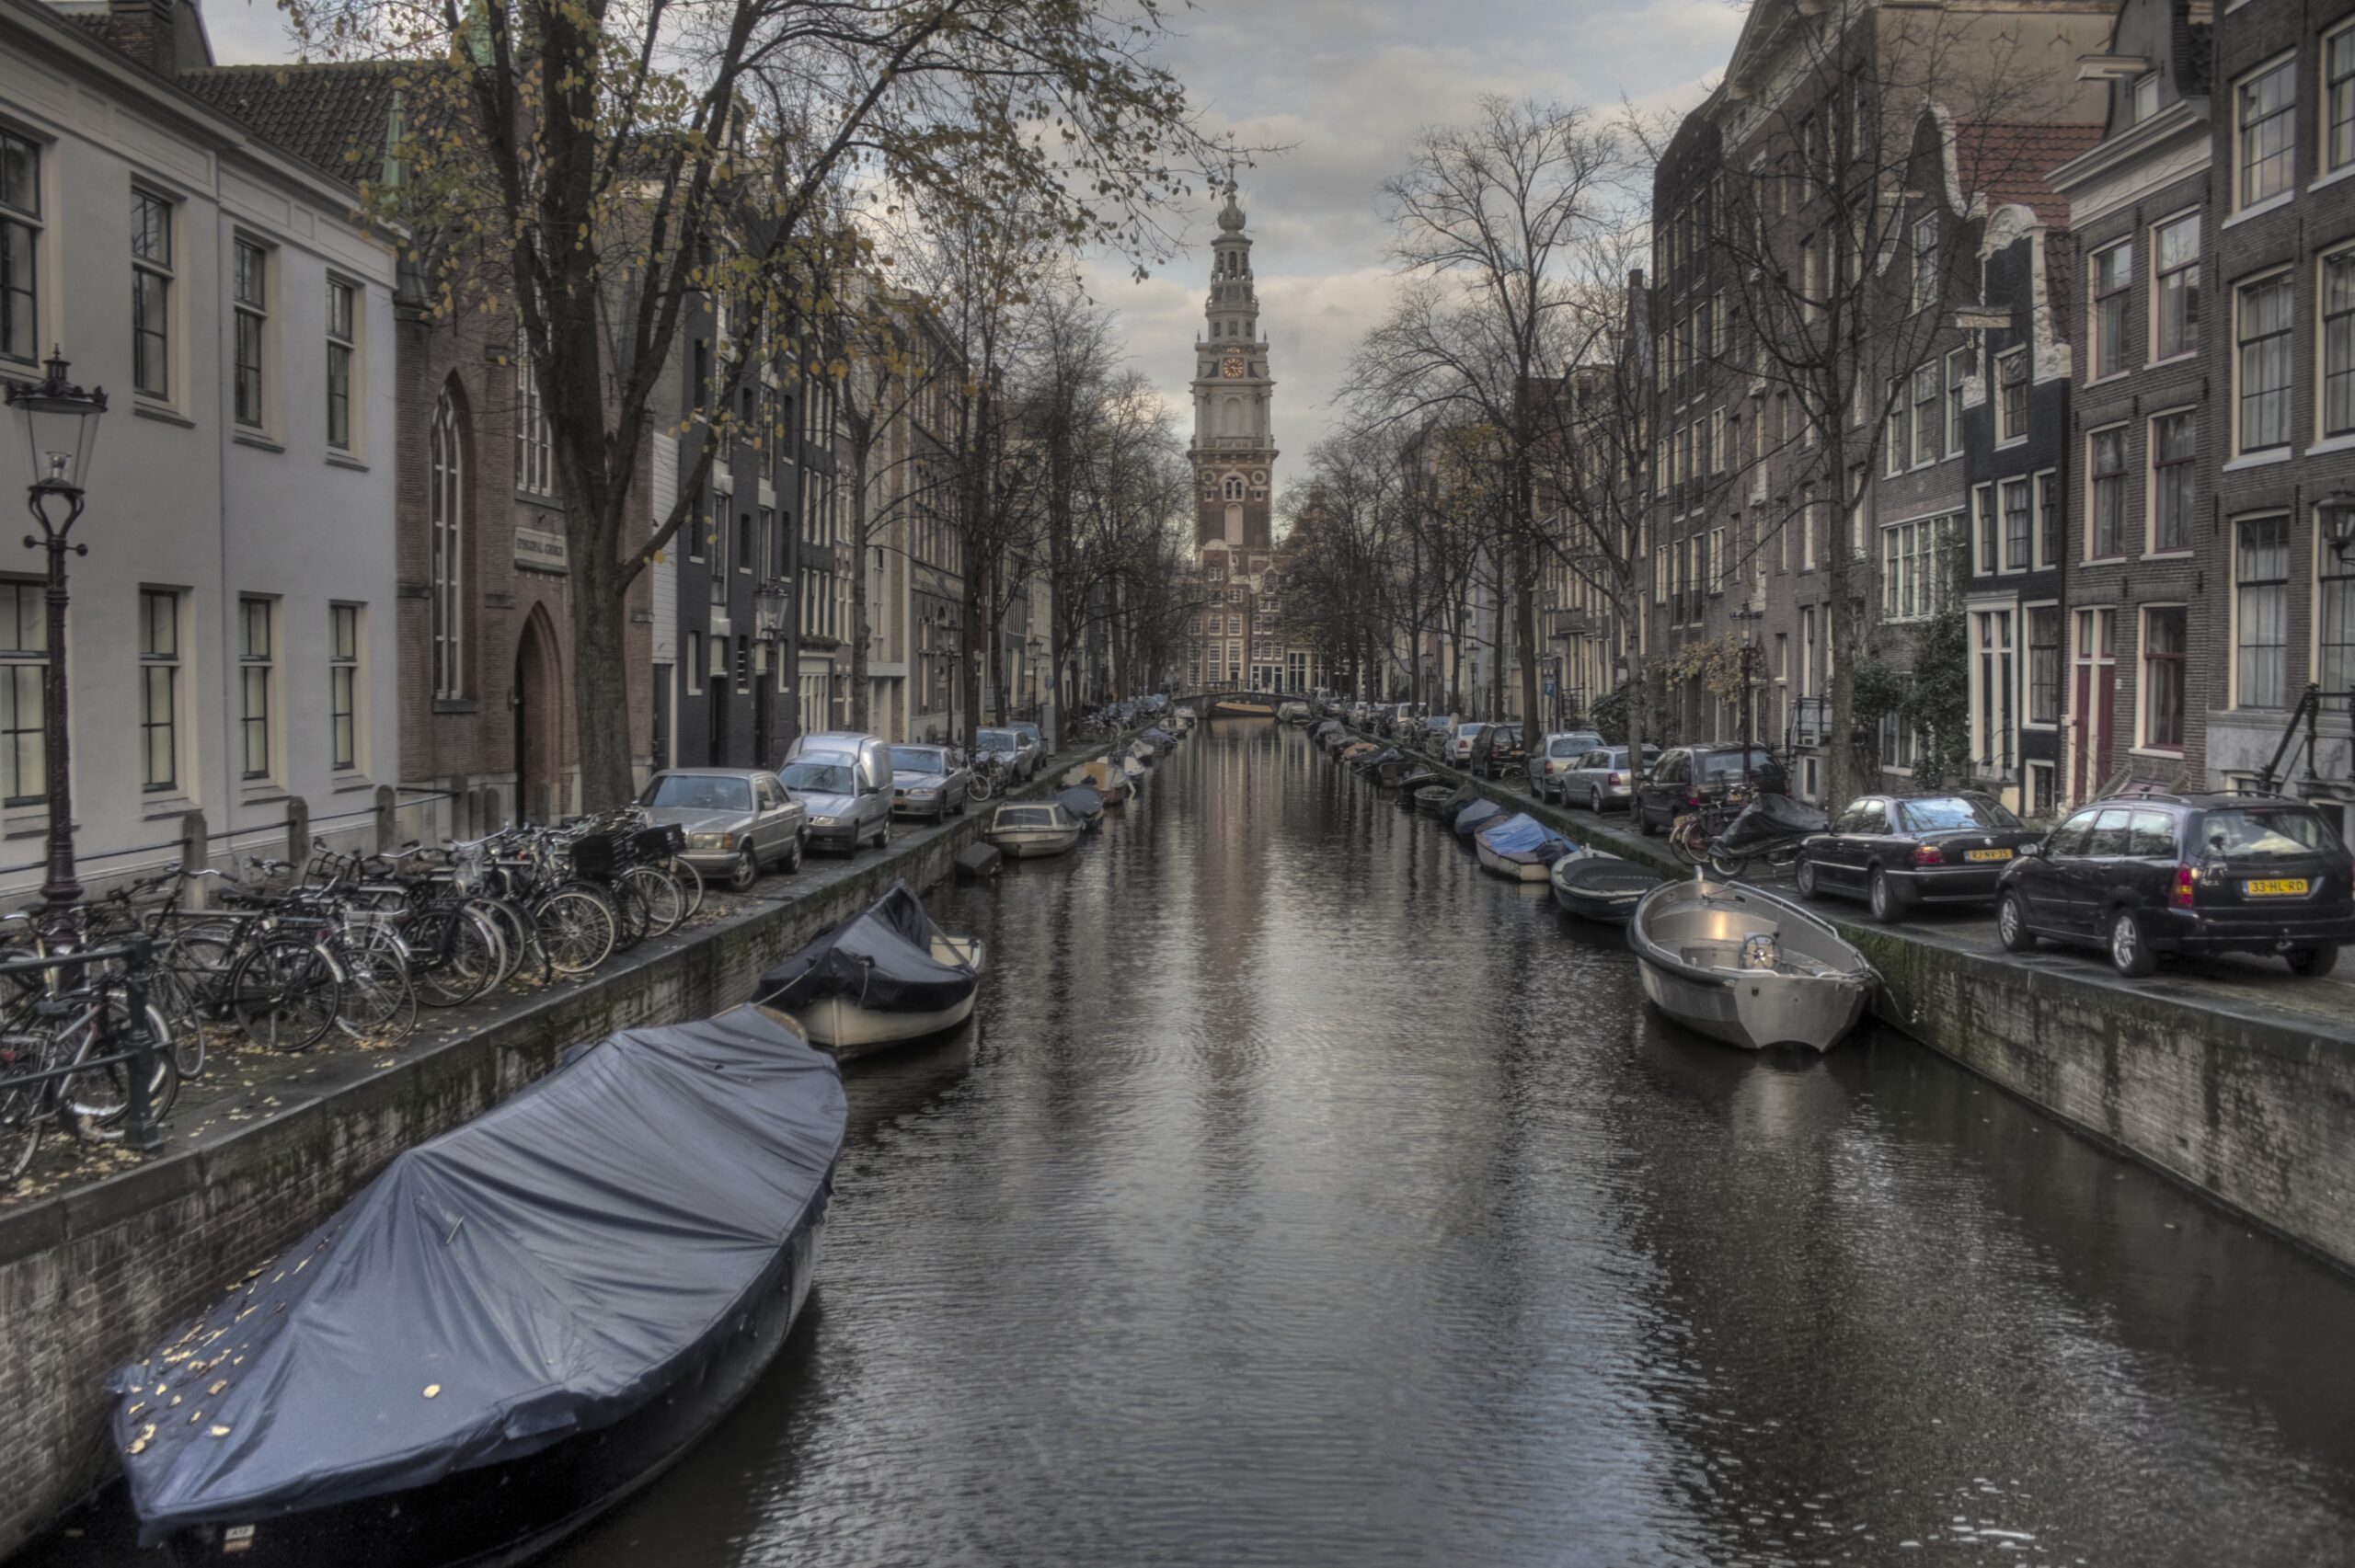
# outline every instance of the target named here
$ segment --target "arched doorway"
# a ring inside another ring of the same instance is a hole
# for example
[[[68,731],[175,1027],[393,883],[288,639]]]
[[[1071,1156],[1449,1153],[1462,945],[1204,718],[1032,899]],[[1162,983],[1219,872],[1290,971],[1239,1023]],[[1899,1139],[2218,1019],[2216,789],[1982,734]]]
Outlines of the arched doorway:
[[[527,618],[517,647],[510,702],[513,711],[517,814],[520,820],[550,822],[562,815],[560,800],[559,689],[554,638],[544,611],[535,609]]]

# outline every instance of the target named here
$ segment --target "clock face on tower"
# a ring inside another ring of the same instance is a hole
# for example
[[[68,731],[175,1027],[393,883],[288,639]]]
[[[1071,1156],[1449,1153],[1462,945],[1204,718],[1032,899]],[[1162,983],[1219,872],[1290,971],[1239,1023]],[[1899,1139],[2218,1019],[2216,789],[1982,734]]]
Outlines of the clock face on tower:
[[[1222,363],[1222,375],[1228,379],[1240,379],[1245,373],[1245,362],[1241,357],[1228,357]]]

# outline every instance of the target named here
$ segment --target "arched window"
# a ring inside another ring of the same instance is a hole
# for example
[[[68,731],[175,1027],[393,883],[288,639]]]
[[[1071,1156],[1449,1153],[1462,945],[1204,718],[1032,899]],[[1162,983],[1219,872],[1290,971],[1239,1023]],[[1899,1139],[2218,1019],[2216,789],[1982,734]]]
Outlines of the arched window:
[[[464,529],[463,450],[456,409],[446,392],[438,404],[430,434],[429,466],[429,503],[431,531],[431,596],[433,686],[436,697],[454,698],[464,695],[462,655]]]
[[[1225,481],[1224,498],[1231,501],[1240,501],[1245,496],[1245,486],[1243,479],[1238,475],[1229,475]]]

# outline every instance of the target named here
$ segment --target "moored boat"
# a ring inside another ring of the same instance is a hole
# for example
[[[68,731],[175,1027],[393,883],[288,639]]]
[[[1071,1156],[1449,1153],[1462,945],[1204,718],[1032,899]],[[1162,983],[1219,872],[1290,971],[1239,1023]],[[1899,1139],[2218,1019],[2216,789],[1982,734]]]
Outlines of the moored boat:
[[[1404,809],[1415,809],[1418,804],[1417,796],[1423,788],[1434,786],[1447,787],[1441,776],[1425,766],[1419,766],[1396,780],[1397,804]]]
[[[1568,913],[1603,923],[1626,923],[1642,897],[1666,879],[1637,863],[1596,852],[1558,859],[1550,869],[1549,878],[1557,904]]]
[[[1379,749],[1375,742],[1365,740],[1358,740],[1340,750],[1337,754],[1338,760],[1346,764],[1354,764],[1364,757],[1373,754]]]
[[[1110,758],[1102,758],[1083,764],[1074,772],[1079,775],[1074,779],[1066,774],[1066,784],[1082,784],[1095,790],[1108,808],[1116,808],[1124,805],[1133,792],[1127,770]]]
[[[1058,801],[1005,804],[997,807],[982,837],[1010,858],[1039,858],[1066,853],[1077,844],[1084,829]]]
[[[1085,784],[1064,787],[1056,792],[1055,799],[1080,822],[1084,830],[1092,830],[1101,825],[1105,810],[1104,797],[1096,790]]]
[[[1532,882],[1545,881],[1554,862],[1575,851],[1576,846],[1563,834],[1524,813],[1517,813],[1494,822],[1475,834],[1476,850],[1482,867],[1493,874],[1517,880]]]
[[[144,1544],[167,1546],[176,1563],[236,1568],[409,1568],[521,1562],[578,1528],[650,1480],[708,1432],[770,1366],[806,1299],[848,1110],[837,1065],[773,1011],[743,1006],[707,1021],[622,1031],[569,1053],[553,1071],[473,1120],[402,1152],[335,1217],[205,1310],[178,1338],[117,1373],[112,1429]]]
[[[1856,1024],[1878,979],[1862,955],[1824,921],[1797,905],[1757,888],[1698,877],[1663,883],[1642,897],[1629,924],[1629,936],[1648,997],[1664,1013],[1704,1034],[1750,1050],[1786,1044],[1826,1051]]]
[[[1271,717],[1275,712],[1275,706],[1268,702],[1247,697],[1232,697],[1222,699],[1212,704],[1212,712],[1213,716],[1235,717]]]
[[[984,947],[978,938],[948,936],[934,926],[921,902],[904,883],[897,883],[865,912],[834,928],[761,975],[752,1000],[794,1020],[813,1043],[846,1059],[886,1046],[934,1035],[959,1025],[971,1015],[983,967]]]
[[[1485,797],[1478,797],[1466,804],[1453,817],[1453,830],[1459,837],[1473,837],[1479,831],[1499,820],[1507,814],[1501,805]]]
[[[1314,711],[1306,702],[1288,699],[1277,707],[1277,715],[1281,721],[1289,724],[1309,724],[1314,716]]]
[[[1452,817],[1452,807],[1457,789],[1442,781],[1414,790],[1410,796],[1414,807],[1419,814],[1434,818]],[[1460,804],[1453,807],[1460,810]]]

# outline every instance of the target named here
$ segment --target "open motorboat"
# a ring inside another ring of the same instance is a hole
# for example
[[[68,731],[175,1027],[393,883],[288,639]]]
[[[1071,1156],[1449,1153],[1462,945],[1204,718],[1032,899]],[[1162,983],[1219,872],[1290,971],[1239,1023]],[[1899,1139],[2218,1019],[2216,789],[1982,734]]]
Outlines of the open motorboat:
[[[1126,770],[1109,757],[1085,762],[1064,776],[1065,786],[1084,785],[1096,791],[1107,808],[1116,808],[1125,804],[1133,791]]]
[[[1427,771],[1427,765],[1423,760],[1410,752],[1400,751],[1390,757],[1384,758],[1366,770],[1379,784],[1387,786],[1398,784],[1410,774]]]
[[[1647,994],[1663,1013],[1702,1033],[1750,1050],[1787,1044],[1825,1051],[1856,1024],[1879,979],[1864,956],[1826,921],[1799,906],[1754,887],[1698,877],[1661,883],[1640,899],[1629,926],[1629,944],[1637,956]]]
[[[1212,704],[1212,715],[1220,717],[1271,717],[1276,711],[1273,704],[1258,698],[1237,696],[1222,699]]]
[[[1442,780],[1415,789],[1405,795],[1419,814],[1434,818],[1452,817],[1453,809],[1460,809],[1461,803],[1454,801],[1458,788]]]
[[[1596,851],[1559,858],[1551,867],[1549,879],[1557,904],[1567,912],[1598,922],[1622,924],[1627,922],[1643,896],[1665,880],[1659,874],[1633,862]]]
[[[111,1429],[144,1542],[203,1568],[408,1568],[521,1562],[580,1528],[664,1471],[757,1386],[806,1302],[848,1110],[838,1065],[775,1013],[748,1005],[704,1021],[623,1030],[568,1052],[549,1073],[471,1120],[401,1152],[328,1221],[260,1266],[114,1378]]]
[[[983,946],[978,938],[948,936],[935,928],[918,898],[902,883],[896,883],[877,903],[765,971],[755,985],[753,1001],[794,1018],[811,1042],[847,1059],[885,1046],[939,1033],[962,1024],[971,1014],[983,966]]]
[[[1459,837],[1471,838],[1482,830],[1502,819],[1507,814],[1504,807],[1497,802],[1483,796],[1474,799],[1458,811],[1453,819],[1453,830]]]
[[[1176,707],[1172,715],[1174,720],[1189,731],[1200,720],[1200,716],[1196,709],[1189,704]]]
[[[1528,882],[1546,881],[1551,864],[1578,848],[1568,837],[1525,813],[1516,813],[1480,830],[1475,836],[1476,853],[1483,868],[1498,876]]]
[[[1337,753],[1338,760],[1345,764],[1353,765],[1363,758],[1373,754],[1380,749],[1375,742],[1368,740],[1358,740],[1343,748]]]
[[[1058,800],[1002,805],[997,807],[982,837],[1010,858],[1037,858],[1062,854],[1075,847],[1085,829]]]
[[[1305,701],[1287,700],[1280,704],[1277,710],[1277,716],[1283,722],[1289,724],[1307,724],[1314,718],[1314,710]]]
[[[1419,766],[1396,780],[1398,794],[1396,804],[1403,809],[1414,809],[1417,805],[1417,795],[1423,788],[1436,786],[1443,788],[1449,787],[1440,774],[1424,766]]]

